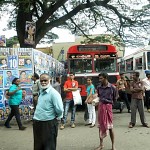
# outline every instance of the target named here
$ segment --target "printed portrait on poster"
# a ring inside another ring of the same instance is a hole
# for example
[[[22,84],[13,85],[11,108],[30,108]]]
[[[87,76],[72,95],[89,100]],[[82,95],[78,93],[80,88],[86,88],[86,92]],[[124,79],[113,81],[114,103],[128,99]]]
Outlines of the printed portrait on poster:
[[[6,45],[6,40],[5,35],[0,35],[0,47],[5,47]]]
[[[12,84],[13,79],[17,77],[19,77],[18,72],[17,70],[4,70],[3,72],[3,76],[4,88],[9,88]]]
[[[0,55],[0,69],[3,70],[8,68],[8,63],[7,56],[5,55]]]
[[[36,28],[36,24],[33,22],[26,21],[25,32],[25,38],[24,43],[28,45],[34,45],[35,43],[35,38]]]
[[[19,71],[20,85],[23,86],[32,86],[32,79],[31,81],[32,74],[32,70],[19,70]]]
[[[18,68],[32,69],[32,49],[28,48],[22,48],[18,50]]]
[[[22,98],[21,105],[25,105],[29,106],[32,105],[32,92],[31,88],[22,88]]]

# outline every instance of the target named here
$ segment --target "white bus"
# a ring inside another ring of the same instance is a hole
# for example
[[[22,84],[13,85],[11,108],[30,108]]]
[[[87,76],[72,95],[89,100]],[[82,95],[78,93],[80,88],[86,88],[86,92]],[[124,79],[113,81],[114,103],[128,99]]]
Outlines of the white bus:
[[[134,71],[138,71],[140,74],[140,79],[144,79],[146,77],[145,74],[145,70],[150,70],[150,45],[149,45],[144,48],[137,51],[129,55],[122,58],[117,59],[118,67],[119,72],[125,72],[125,75],[130,79],[132,79],[132,74]]]

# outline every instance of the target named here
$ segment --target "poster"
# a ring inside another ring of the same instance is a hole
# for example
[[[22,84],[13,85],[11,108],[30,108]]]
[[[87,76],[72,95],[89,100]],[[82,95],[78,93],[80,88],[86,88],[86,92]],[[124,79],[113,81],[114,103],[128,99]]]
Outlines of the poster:
[[[8,67],[6,68],[11,69],[17,69],[18,67],[18,56],[12,55],[14,56],[8,56]]]
[[[25,32],[25,36],[24,43],[28,45],[34,45],[35,43],[35,38],[36,28],[36,24],[33,22],[26,21]]]
[[[0,71],[0,88],[3,88],[3,71]]]
[[[8,63],[7,56],[5,55],[0,55],[0,68],[1,70],[6,69],[7,69],[8,66],[7,61]]]
[[[18,52],[18,68],[21,68],[32,69],[32,49],[22,48],[23,49],[19,49]]]
[[[19,70],[19,71],[20,85],[23,86],[32,86],[32,82],[31,78],[33,73],[32,74],[32,70]]]
[[[18,70],[4,70],[3,72],[3,76],[4,88],[9,88],[12,84],[13,79],[17,77],[18,78],[19,77],[18,72]]]
[[[0,47],[5,47],[6,45],[6,40],[5,35],[0,35]]]

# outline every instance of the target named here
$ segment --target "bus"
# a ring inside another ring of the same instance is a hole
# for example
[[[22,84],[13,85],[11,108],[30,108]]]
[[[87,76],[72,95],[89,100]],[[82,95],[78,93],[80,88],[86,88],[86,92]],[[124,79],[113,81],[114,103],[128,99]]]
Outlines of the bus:
[[[117,60],[118,66],[118,70],[121,72],[125,72],[125,74],[131,81],[132,79],[132,73],[136,71],[138,71],[140,74],[140,78],[141,80],[145,78],[146,78],[145,71],[146,70],[150,70],[150,45],[147,46],[129,55],[122,58],[120,58]]]
[[[108,73],[109,77],[109,82],[115,84],[119,77],[119,74],[117,70],[117,50],[115,46],[108,44],[90,44],[86,45],[75,45],[70,47],[67,52],[67,59],[68,73],[70,72],[74,72],[75,74],[75,79],[78,81],[79,85],[80,92],[83,100],[85,100],[87,94],[86,91],[86,81],[87,77],[92,77],[94,86],[96,87],[97,86],[99,81],[98,76],[99,73],[104,72]]]

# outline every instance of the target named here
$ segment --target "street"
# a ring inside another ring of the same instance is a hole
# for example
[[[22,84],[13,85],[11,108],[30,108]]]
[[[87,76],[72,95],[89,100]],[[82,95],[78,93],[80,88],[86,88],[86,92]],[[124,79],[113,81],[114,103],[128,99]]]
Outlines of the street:
[[[141,123],[139,118],[139,114],[137,114],[137,123],[135,127],[131,129],[128,128],[128,124],[130,120],[130,114],[126,112],[128,111],[126,109],[120,114],[118,110],[113,110],[114,112],[114,122],[115,140],[116,150],[149,150],[150,148],[150,128],[146,128],[141,126]],[[67,124],[65,129],[63,130],[59,130],[58,137],[57,150],[94,150],[99,144],[99,139],[98,128],[95,126],[94,128],[90,128],[86,126],[84,126],[85,123],[83,118],[84,114],[85,113],[80,111],[76,113],[76,128],[70,128],[69,123],[70,118],[70,114],[69,112],[68,120],[68,124]],[[12,128],[11,129],[7,129],[1,124],[3,124],[1,121],[0,132],[0,150],[33,150],[33,142],[32,125],[32,121],[28,122],[24,122],[24,125],[28,127],[27,128],[26,131],[19,131],[17,125],[15,124],[11,124]],[[110,150],[111,148],[111,144],[109,136],[107,136],[104,140],[104,150]],[[150,124],[150,120],[149,113],[147,113],[145,108],[145,110],[146,118],[148,123]]]

